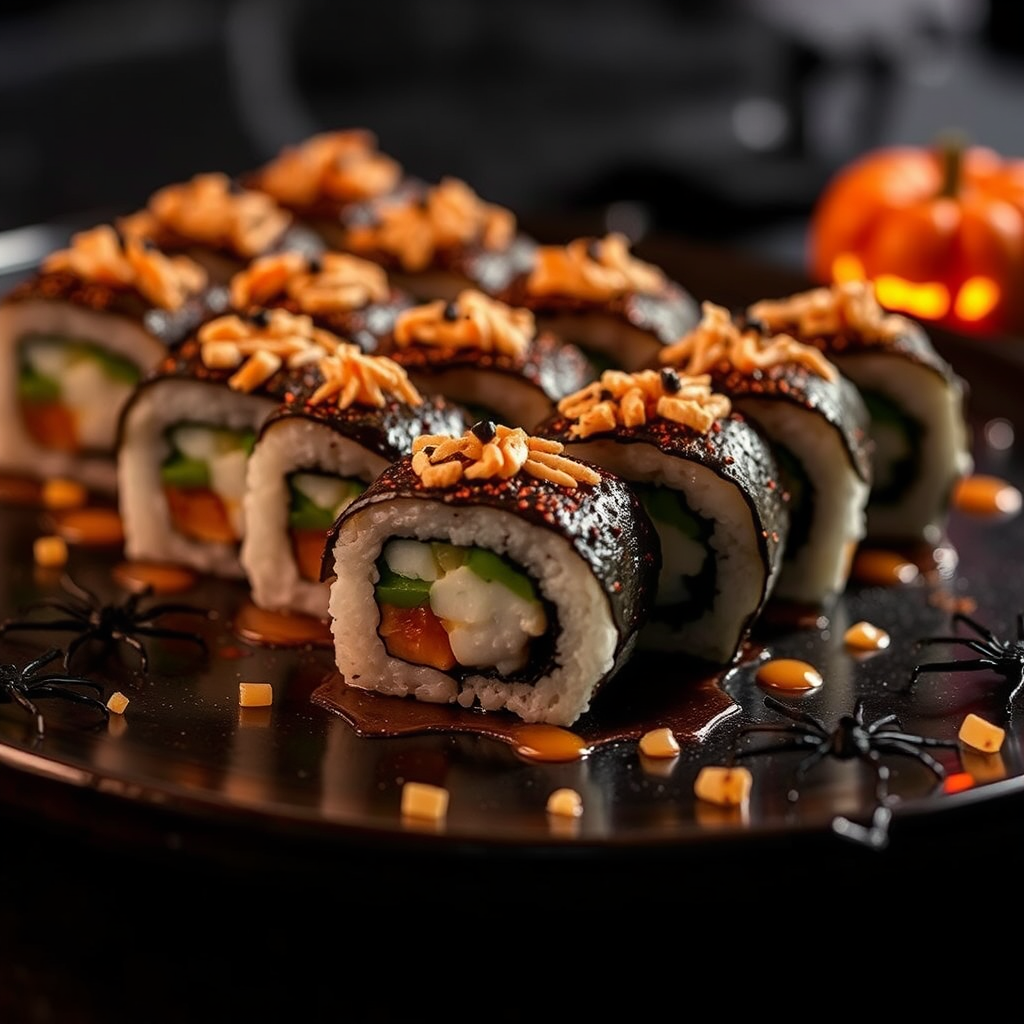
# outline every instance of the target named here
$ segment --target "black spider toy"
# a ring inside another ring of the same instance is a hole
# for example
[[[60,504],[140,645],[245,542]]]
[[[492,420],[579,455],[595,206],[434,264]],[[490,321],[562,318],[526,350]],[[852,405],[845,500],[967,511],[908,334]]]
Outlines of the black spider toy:
[[[861,759],[874,771],[877,798],[885,803],[888,771],[881,763],[881,755],[887,753],[914,757],[941,779],[946,775],[941,764],[920,748],[925,746],[955,748],[956,742],[918,736],[904,732],[896,715],[889,714],[869,724],[865,724],[863,702],[858,700],[852,714],[840,716],[836,728],[830,731],[819,719],[793,708],[770,696],[765,696],[765,705],[790,719],[794,725],[753,725],[740,730],[740,736],[756,733],[769,733],[781,736],[776,742],[735,753],[738,758],[764,753],[811,748],[810,752],[797,766],[795,776],[798,781],[828,755],[841,760]],[[791,802],[798,798],[797,790],[790,790],[789,797]]]
[[[915,666],[911,676],[911,686],[925,672],[990,670],[1004,678],[1011,686],[1006,705],[1006,715],[1012,715],[1013,702],[1024,686],[1024,613],[1017,613],[1017,639],[1008,641],[997,638],[988,628],[961,612],[953,614],[953,623],[963,623],[975,632],[976,637],[962,636],[947,636],[926,638],[918,641],[919,645],[943,643],[962,645],[983,656],[979,658],[926,663]]]
[[[44,599],[27,606],[25,612],[41,609],[55,609],[68,617],[34,621],[13,617],[0,624],[0,637],[8,632],[25,630],[72,631],[79,633],[68,646],[64,656],[64,667],[68,668],[76,651],[89,641],[97,641],[107,645],[118,642],[126,643],[138,652],[143,672],[148,669],[148,653],[139,637],[148,637],[187,640],[206,650],[206,643],[200,635],[181,630],[158,627],[155,622],[160,616],[172,612],[202,615],[208,614],[201,609],[182,603],[163,603],[144,608],[139,607],[140,602],[153,593],[149,588],[131,595],[121,603],[104,604],[98,596],[65,577],[62,584],[70,600]]]
[[[21,668],[13,664],[0,664],[0,701],[16,703],[35,719],[37,735],[42,738],[44,731],[44,720],[34,701],[42,698],[57,698],[90,706],[102,713],[105,719],[110,716],[105,704],[97,698],[88,694],[79,692],[71,687],[88,687],[100,693],[101,685],[84,678],[54,673],[40,675],[40,670],[60,656],[60,650],[52,649]]]

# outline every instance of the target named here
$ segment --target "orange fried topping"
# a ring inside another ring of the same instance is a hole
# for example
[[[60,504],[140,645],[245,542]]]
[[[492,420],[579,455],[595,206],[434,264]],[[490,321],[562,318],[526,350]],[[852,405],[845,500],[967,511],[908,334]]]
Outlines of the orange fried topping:
[[[378,151],[376,137],[365,129],[319,133],[298,145],[286,148],[259,172],[259,187],[283,204],[296,207],[310,206],[323,197],[344,202],[367,200],[391,192],[400,181],[401,167],[396,161]]]
[[[614,431],[618,426],[633,427],[642,425],[656,417],[674,421],[706,435],[713,423],[731,413],[731,401],[724,395],[711,391],[709,375],[684,376],[671,369],[649,370],[633,373],[614,370],[606,370],[598,380],[558,402],[559,413],[576,422],[570,428],[570,436],[585,438],[593,434]]]
[[[199,292],[207,285],[206,270],[185,256],[170,257],[137,239],[128,239],[123,245],[112,225],[102,225],[73,235],[69,247],[50,254],[42,264],[45,272],[67,271],[82,279],[115,288],[133,289],[154,306],[169,310],[177,310],[193,295]]]
[[[226,315],[208,322],[199,329],[200,355],[205,367],[237,370],[227,381],[232,389],[248,392],[260,386],[282,368],[296,369],[318,361],[338,350],[341,344],[336,336],[315,326],[309,316],[292,314],[284,310],[258,310],[249,316]]]
[[[319,367],[325,380],[309,399],[309,404],[318,405],[332,398],[339,409],[345,409],[354,404],[383,408],[389,395],[411,406],[418,406],[423,402],[420,394],[410,382],[404,369],[388,357],[364,355],[357,345],[341,345],[333,354],[320,360]]]
[[[470,348],[520,358],[525,354],[536,333],[535,317],[529,309],[512,307],[473,289],[466,289],[452,303],[437,300],[404,310],[396,319],[394,330],[394,342],[399,349],[417,344],[458,349]]]
[[[521,428],[513,428],[480,421],[459,437],[444,435],[422,435],[413,442],[412,468],[427,487],[445,487],[453,485],[461,480],[508,479],[523,471],[536,478],[570,489],[575,489],[579,483],[597,484],[601,478],[593,469],[561,454],[564,446],[559,442],[529,435]]]
[[[702,304],[702,320],[692,331],[659,353],[660,361],[688,375],[704,374],[717,368],[734,369],[745,375],[780,364],[798,364],[811,373],[831,381],[837,380],[838,371],[817,348],[799,342],[786,333],[767,337],[754,327],[740,331],[727,309],[705,300]]]
[[[606,301],[631,292],[658,294],[664,290],[666,283],[665,274],[657,267],[631,256],[627,237],[619,233],[611,233],[602,240],[583,238],[576,239],[564,246],[543,246],[538,248],[535,264],[526,282],[527,293],[537,296],[554,295],[596,301]]]
[[[489,250],[503,250],[513,239],[517,222],[511,212],[499,206],[483,202],[467,184],[455,178],[445,178],[436,186],[429,189],[422,204],[415,198],[407,198],[402,202],[384,202],[375,212],[375,222],[352,226],[348,232],[348,245],[358,252],[383,251],[396,257],[404,269],[411,272],[423,270],[431,263],[437,251],[476,243]]]
[[[326,253],[314,260],[299,252],[286,251],[258,258],[233,277],[230,286],[231,302],[236,309],[243,310],[255,306],[263,306],[278,296],[286,295],[295,301],[303,312],[313,315],[359,309],[373,302],[385,302],[391,294],[386,272],[377,264],[344,253]]]
[[[761,300],[747,310],[751,317],[762,322],[771,330],[793,330],[800,337],[817,337],[837,335],[849,331],[868,342],[887,343],[908,330],[908,321],[904,317],[889,313],[878,303],[873,282],[857,280],[839,283],[802,292],[780,300]]]
[[[195,243],[228,249],[245,258],[252,258],[266,251],[281,237],[291,224],[291,215],[277,205],[269,195],[251,190],[235,190],[229,178],[221,173],[198,174],[188,182],[166,186],[152,195],[146,209],[123,219],[119,224],[124,234],[152,238],[163,228]]]

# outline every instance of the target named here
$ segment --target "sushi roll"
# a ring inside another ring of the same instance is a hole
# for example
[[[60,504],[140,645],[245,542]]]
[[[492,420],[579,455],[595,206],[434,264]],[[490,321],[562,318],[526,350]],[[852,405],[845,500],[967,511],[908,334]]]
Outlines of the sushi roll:
[[[422,434],[461,433],[466,425],[462,410],[439,397],[422,398],[399,366],[384,356],[367,356],[354,346],[346,344],[321,360],[317,369],[322,382],[313,390],[295,391],[293,401],[282,403],[261,425],[248,465],[244,508],[245,530],[240,555],[254,603],[263,608],[296,612],[327,619],[329,583],[319,579],[327,533],[339,514],[391,463],[411,452],[413,440]]]
[[[661,269],[632,255],[627,238],[615,232],[603,238],[578,238],[563,246],[537,246],[531,265],[496,296],[509,304],[526,307],[535,314],[539,327],[581,347],[600,371],[611,367],[631,372],[650,367],[663,346],[670,344],[696,325],[700,318],[698,304],[683,286],[668,279]]]
[[[267,194],[242,187],[223,173],[197,174],[187,181],[166,186],[153,193],[144,208],[119,219],[117,229],[126,237],[151,243],[167,253],[183,253],[204,266],[212,282],[224,284],[256,257],[287,249],[296,249],[313,255],[323,250],[323,243],[315,233],[299,224],[290,212],[277,204]]]
[[[728,396],[734,409],[758,424],[770,442],[779,465],[780,483],[788,495],[789,530],[774,598],[809,605],[826,605],[845,588],[855,551],[865,532],[865,509],[870,488],[870,452],[867,409],[856,388],[820,350],[782,334],[763,334],[757,325],[737,324],[725,308],[705,301],[701,323],[685,337],[660,352],[660,363],[688,376],[708,373],[712,389]]]
[[[398,315],[388,349],[393,359],[408,370],[411,379],[421,391],[441,394],[470,408],[475,417],[529,429],[553,413],[558,400],[588,383],[595,376],[588,360],[576,346],[565,343],[549,332],[538,332],[533,314],[527,309],[510,307],[469,288],[450,302],[441,299],[408,308]]]
[[[101,225],[73,235],[69,247],[49,254],[38,271],[17,285],[0,301],[0,469],[36,478],[59,477],[73,479],[98,492],[113,492],[116,485],[115,453],[118,415],[138,382],[203,321],[226,306],[226,293],[209,287],[204,268],[184,256],[170,257],[155,248],[121,238],[111,225]]]
[[[131,559],[184,565],[212,575],[243,578],[238,549],[245,533],[244,504],[248,460],[264,420],[280,406],[324,383],[317,363],[343,346],[339,338],[314,326],[310,318],[275,310],[259,311],[245,318],[230,314],[210,320],[159,365],[134,391],[120,417],[117,469],[119,503],[125,538],[125,553]]]
[[[562,443],[568,456],[601,466],[628,481],[645,506],[659,533],[662,560],[654,610],[638,641],[643,650],[674,652],[717,665],[734,662],[771,593],[780,571],[788,526],[788,509],[779,481],[780,470],[767,439],[751,422],[733,410],[728,396],[712,391],[708,375],[688,377],[666,368],[632,373],[610,370],[579,392],[560,401],[557,417],[538,427],[538,433]]]
[[[383,338],[389,337],[399,313],[413,304],[413,298],[390,283],[386,273],[379,265],[345,253],[329,252],[314,256],[294,249],[257,258],[231,279],[230,286],[231,309],[243,314],[257,308],[281,308],[298,315],[309,315],[316,325],[360,346],[366,353],[377,353]]]
[[[379,151],[377,139],[372,132],[360,129],[317,133],[298,144],[284,147],[276,157],[242,179],[247,187],[264,192],[323,237],[328,247],[335,248],[343,241],[344,213],[353,206],[394,192],[403,179],[403,169],[396,160]]]
[[[627,662],[649,610],[658,571],[657,539],[649,519],[630,488],[615,475],[564,456],[558,443],[490,422],[480,422],[460,436],[422,436],[413,443],[414,454],[393,464],[343,512],[329,535],[323,575],[334,574],[330,604],[337,667],[348,685],[396,696],[514,714],[524,721],[569,726],[587,711],[597,691]]]
[[[965,384],[937,351],[920,325],[904,316],[887,313],[878,303],[871,283],[855,281],[809,290],[783,299],[757,301],[748,310],[749,317],[774,333],[786,332],[801,342],[818,347],[859,390],[870,415],[869,431],[873,448],[871,490],[867,507],[866,540],[900,544],[935,543],[942,539],[956,483],[973,468],[965,416]]]
[[[407,177],[394,192],[347,208],[340,219],[340,231],[324,234],[330,246],[380,263],[397,285],[421,300],[452,299],[466,288],[474,288],[492,296],[506,288],[513,279],[531,265],[536,243],[520,231],[513,212],[482,200],[467,183],[449,176],[435,185]]]

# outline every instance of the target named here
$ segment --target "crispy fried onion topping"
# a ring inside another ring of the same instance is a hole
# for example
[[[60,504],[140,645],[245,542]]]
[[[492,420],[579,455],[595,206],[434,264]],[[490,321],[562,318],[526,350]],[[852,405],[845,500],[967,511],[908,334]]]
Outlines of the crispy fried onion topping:
[[[165,229],[195,243],[229,249],[241,257],[252,258],[266,251],[279,240],[292,223],[291,215],[266,194],[252,190],[236,190],[227,176],[220,173],[199,174],[187,182],[166,186],[152,195],[146,209],[124,218],[119,224],[123,234],[151,239]]]
[[[505,208],[482,201],[470,187],[459,179],[446,178],[429,190],[422,202],[415,197],[406,197],[400,202],[382,202],[374,211],[372,222],[350,226],[346,244],[357,252],[383,251],[396,257],[404,269],[411,272],[423,270],[432,262],[437,251],[477,244],[488,250],[502,250],[512,241],[516,228],[515,216]]]
[[[524,308],[516,308],[490,298],[478,290],[466,289],[452,302],[437,300],[407,309],[398,315],[394,329],[394,342],[399,349],[418,344],[457,349],[472,348],[484,352],[493,352],[518,358],[524,356],[537,332],[533,312]]]
[[[537,296],[555,295],[597,301],[605,301],[632,292],[659,294],[665,289],[666,279],[660,268],[631,256],[627,237],[619,233],[611,233],[603,239],[578,238],[564,246],[542,246],[538,248],[536,262],[526,282],[527,293]]]
[[[694,329],[676,342],[660,351],[659,360],[690,376],[706,373],[717,368],[734,369],[745,375],[780,364],[798,364],[811,373],[831,381],[838,379],[838,371],[817,348],[799,342],[788,334],[778,334],[768,337],[755,328],[740,330],[726,309],[706,300],[702,305],[702,319]]]
[[[599,380],[564,398],[558,404],[559,413],[576,422],[570,427],[570,436],[585,438],[593,434],[614,431],[618,426],[629,427],[640,426],[657,417],[678,423],[706,434],[715,421],[731,413],[731,401],[724,395],[711,391],[709,375],[685,376],[672,369],[628,373],[616,370],[605,371]]]
[[[340,410],[355,404],[380,408],[386,404],[389,395],[411,406],[419,406],[423,398],[409,380],[404,369],[388,357],[365,355],[357,346],[345,344],[339,347],[334,353],[320,360],[318,365],[325,380],[309,399],[309,404],[318,405],[332,399]]]
[[[287,147],[259,172],[259,187],[283,204],[298,207],[313,205],[321,197],[345,202],[366,200],[391,192],[401,180],[401,167],[395,160],[379,152],[375,135],[368,131],[355,130],[320,133],[295,146]]]
[[[302,311],[311,315],[355,310],[375,302],[384,302],[389,298],[390,288],[386,272],[377,264],[344,253],[326,253],[314,260],[297,251],[286,251],[257,258],[232,278],[230,289],[232,306],[239,310],[265,305],[278,296],[285,295],[294,300]]]
[[[284,310],[259,310],[245,316],[228,315],[217,318],[203,325],[198,332],[201,360],[208,368],[236,370],[227,382],[232,389],[247,392],[253,391],[284,367],[295,369],[317,362],[337,351],[341,344],[336,336],[315,326],[309,316],[292,314]]]
[[[529,435],[521,428],[511,428],[481,420],[459,437],[443,435],[422,435],[413,442],[412,468],[427,487],[448,487],[464,479],[508,479],[522,471],[534,477],[568,489],[575,489],[579,483],[597,484],[601,478],[592,468],[561,454],[564,446],[559,442]]]
[[[800,337],[810,338],[836,335],[851,332],[863,340],[886,344],[907,331],[908,321],[902,316],[889,313],[878,303],[873,282],[850,281],[804,291],[781,300],[760,300],[747,310],[750,317],[765,324],[771,330],[792,330]]]
[[[112,226],[101,225],[72,235],[70,247],[49,254],[42,265],[45,272],[68,271],[83,280],[122,289],[133,289],[154,306],[169,310],[176,310],[182,307],[189,297],[198,293],[207,285],[207,274],[201,266],[185,256],[170,257],[138,239],[128,239],[124,244]]]

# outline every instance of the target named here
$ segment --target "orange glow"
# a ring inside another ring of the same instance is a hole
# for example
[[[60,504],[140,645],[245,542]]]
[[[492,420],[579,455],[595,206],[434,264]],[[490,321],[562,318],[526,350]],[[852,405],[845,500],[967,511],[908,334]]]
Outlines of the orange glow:
[[[876,292],[879,303],[886,308],[900,310],[915,316],[930,319],[940,319],[949,312],[951,302],[949,292],[945,285],[938,283],[916,283],[894,275],[879,275],[875,280]]]
[[[864,280],[866,276],[863,264],[857,256],[851,253],[843,253],[836,257],[832,265],[833,280],[837,283]]]
[[[982,319],[995,309],[1001,298],[1000,288],[991,278],[977,276],[969,279],[962,286],[957,296],[954,308],[956,315],[964,321],[976,321]]]

